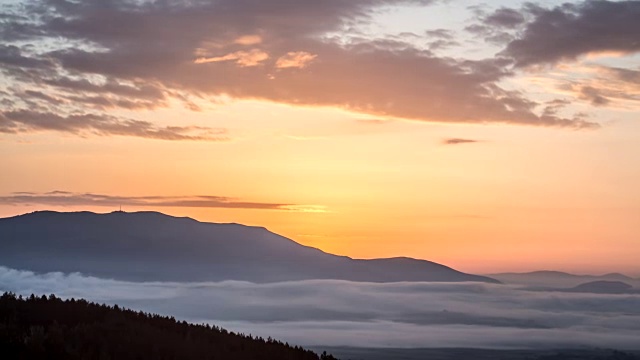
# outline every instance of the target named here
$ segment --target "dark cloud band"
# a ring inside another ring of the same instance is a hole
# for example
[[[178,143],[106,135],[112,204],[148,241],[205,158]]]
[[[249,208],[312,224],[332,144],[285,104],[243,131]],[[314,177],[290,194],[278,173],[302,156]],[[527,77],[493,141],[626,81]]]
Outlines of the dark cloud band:
[[[533,17],[532,21],[527,23],[521,36],[507,45],[504,54],[515,59],[518,66],[525,66],[557,62],[563,60],[573,60],[582,55],[603,52],[635,53],[640,51],[640,1],[613,1],[593,0],[576,4],[568,3],[552,9],[546,9],[531,4],[522,11]]]
[[[201,208],[224,208],[247,209],[280,210],[303,211],[305,206],[293,204],[265,203],[240,201],[232,198],[216,196],[142,196],[132,197],[85,193],[75,193],[60,191],[55,191],[44,193],[19,192],[0,197],[0,202],[5,204],[20,205],[72,206],[100,206],[117,207],[121,205],[143,207],[178,207]]]
[[[219,129],[191,126],[187,127],[175,126],[160,127],[150,122],[128,119],[123,119],[100,113],[76,113],[68,115],[60,115],[48,112],[42,112],[26,110],[0,111],[0,133],[26,133],[42,131],[55,131],[83,135],[90,134],[102,136],[131,136],[154,139],[169,140],[184,140],[223,141],[228,140],[225,129]],[[38,93],[34,96],[45,98],[45,94]]]
[[[16,17],[4,21],[0,27],[0,34],[7,41],[17,40],[14,29],[24,28],[20,36],[21,45],[6,45],[0,49],[0,65],[3,72],[24,90],[46,89],[47,99],[32,92],[30,99],[33,104],[60,112],[74,106],[74,111],[86,113],[88,108],[100,113],[112,108],[135,110],[165,106],[169,98],[182,98],[186,95],[209,96],[225,95],[242,99],[257,99],[282,103],[338,107],[372,115],[430,121],[465,123],[500,123],[577,128],[592,128],[598,125],[583,119],[542,112],[539,104],[514,91],[506,91],[497,84],[513,74],[508,60],[497,58],[476,61],[439,57],[400,38],[383,40],[357,39],[345,44],[326,39],[323,35],[342,31],[351,24],[368,20],[378,7],[386,5],[414,4],[427,5],[433,1],[383,0],[324,1],[320,6],[316,1],[264,0],[167,3],[163,2],[103,1],[70,2],[37,0],[31,4],[28,12],[15,8]],[[516,27],[521,20],[513,11],[504,9],[489,19],[503,27]],[[25,111],[25,104],[14,90],[6,99],[15,103],[11,111]],[[63,44],[52,50],[41,45],[53,39]],[[440,31],[436,35],[449,41],[452,34]]]

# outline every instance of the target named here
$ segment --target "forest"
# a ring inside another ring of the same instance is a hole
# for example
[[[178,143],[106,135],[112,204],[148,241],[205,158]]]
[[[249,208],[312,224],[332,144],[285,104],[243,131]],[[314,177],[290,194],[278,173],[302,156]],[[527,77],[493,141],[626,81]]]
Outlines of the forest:
[[[26,298],[5,292],[0,298],[0,359],[52,359],[142,360],[146,359],[169,360],[209,359],[214,360],[238,359],[265,360],[269,359],[290,360],[335,360],[334,356],[324,353],[320,355],[308,350],[272,339],[236,333],[208,324],[198,325],[168,317],[121,308],[117,305],[111,306],[89,302],[81,299],[61,299],[53,295],[31,296]]]
[[[269,359],[288,360],[338,360],[325,352],[319,355],[312,351],[272,339],[232,332],[216,326],[192,324],[170,317],[126,309],[116,305],[112,306],[94,303],[81,299],[61,299],[53,295],[24,297],[8,292],[0,296],[0,360],[38,360],[42,359],[89,360],[143,360],[147,359],[170,360],[208,359],[213,360],[265,360]],[[557,351],[549,350],[514,351],[478,349],[405,349],[399,353],[397,349],[387,349],[327,348],[344,359],[364,359],[377,360],[398,359],[467,360],[640,360],[639,354],[603,349],[590,349]]]

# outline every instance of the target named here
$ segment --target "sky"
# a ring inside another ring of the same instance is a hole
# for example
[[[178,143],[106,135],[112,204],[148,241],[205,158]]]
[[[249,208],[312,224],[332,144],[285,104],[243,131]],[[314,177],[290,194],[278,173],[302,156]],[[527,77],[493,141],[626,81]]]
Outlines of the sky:
[[[459,0],[225,0],[211,1],[50,0],[4,1],[0,10],[0,217],[38,210],[78,211],[151,210],[208,221],[257,225],[324,251],[359,258],[405,256],[426,259],[474,273],[550,269],[584,273],[623,272],[640,276],[640,122],[640,1],[494,1],[482,3]]]

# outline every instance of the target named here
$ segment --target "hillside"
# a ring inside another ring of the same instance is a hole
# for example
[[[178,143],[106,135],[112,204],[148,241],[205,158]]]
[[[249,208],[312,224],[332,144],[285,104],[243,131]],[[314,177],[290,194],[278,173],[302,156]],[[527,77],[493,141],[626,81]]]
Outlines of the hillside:
[[[97,359],[140,360],[144,359],[185,360],[196,359],[241,360],[248,359],[319,360],[333,360],[332,356],[324,354],[320,356],[310,351],[270,339],[254,338],[249,335],[237,334],[214,326],[194,325],[171,318],[96,304],[81,300],[62,300],[52,295],[48,297],[31,297],[27,299],[17,298],[14,294],[5,293],[0,299],[0,359],[48,359],[52,360]]]
[[[332,279],[373,282],[419,281],[441,281],[452,282],[467,281],[498,282],[491,278],[467,274],[433,262],[406,258],[360,260],[326,253],[318,249],[305,246],[263,228],[232,224],[203,223],[189,218],[178,218],[154,212],[96,214],[88,212],[62,213],[45,211],[0,219],[0,244],[4,250],[0,253],[0,265],[12,268],[40,272],[78,272],[99,277],[138,281],[206,281],[239,280],[255,282],[270,282],[313,279]]]
[[[586,282],[597,281],[620,281],[633,283],[637,280],[623,274],[613,273],[598,275],[579,275],[556,271],[536,271],[524,273],[500,273],[487,275],[504,283],[534,286],[548,287],[550,286],[559,288],[574,287]]]
[[[594,281],[592,282],[584,283],[570,289],[570,291],[579,292],[597,293],[608,294],[625,293],[629,293],[633,291],[633,287],[626,283],[618,281]]]

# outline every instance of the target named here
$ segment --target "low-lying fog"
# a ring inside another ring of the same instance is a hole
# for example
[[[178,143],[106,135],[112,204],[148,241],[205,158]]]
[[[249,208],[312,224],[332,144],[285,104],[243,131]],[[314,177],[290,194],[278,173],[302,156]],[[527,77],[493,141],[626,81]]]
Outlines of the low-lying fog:
[[[385,284],[322,280],[261,284],[231,281],[215,283],[138,283],[109,280],[75,274],[48,273],[39,274],[0,267],[0,291],[10,291],[23,295],[53,293],[62,298],[83,298],[100,303],[117,304],[137,310],[162,314],[197,323],[209,322],[234,331],[275,338],[295,344],[370,347],[481,347],[485,348],[604,347],[640,350],[640,294],[597,294],[527,291],[516,286],[473,283],[393,283]]]

